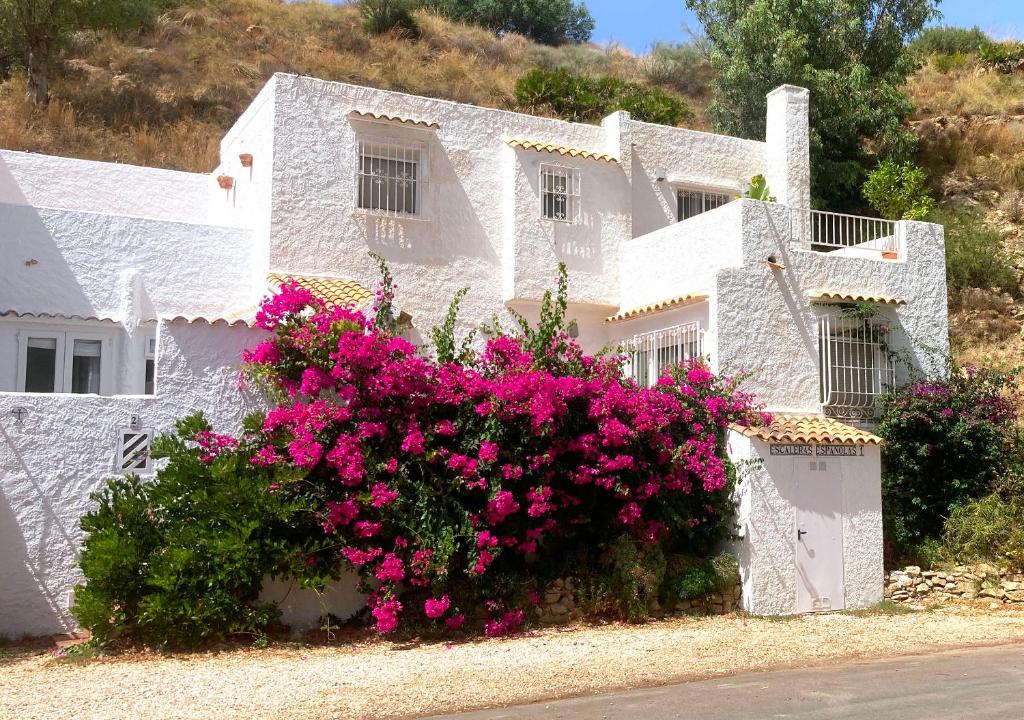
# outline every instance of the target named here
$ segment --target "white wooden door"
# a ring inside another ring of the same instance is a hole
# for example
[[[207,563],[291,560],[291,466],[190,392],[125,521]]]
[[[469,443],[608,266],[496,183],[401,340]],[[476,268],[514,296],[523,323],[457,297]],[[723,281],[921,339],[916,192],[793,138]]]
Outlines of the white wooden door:
[[[797,492],[796,527],[794,531],[797,547],[797,609],[800,613],[844,609],[845,605],[842,516],[842,494],[840,462],[834,458],[826,460],[799,460],[795,462]]]

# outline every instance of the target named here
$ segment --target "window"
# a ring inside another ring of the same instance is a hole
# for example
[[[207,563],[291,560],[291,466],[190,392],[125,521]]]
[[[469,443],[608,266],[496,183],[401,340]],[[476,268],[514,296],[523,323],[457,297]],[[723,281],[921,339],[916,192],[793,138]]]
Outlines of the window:
[[[879,398],[895,384],[895,363],[886,341],[890,331],[882,318],[865,318],[842,308],[830,308],[819,317],[820,398],[825,416],[856,422],[869,423],[875,419],[879,410]]]
[[[129,428],[120,430],[117,434],[117,451],[114,468],[116,472],[133,472],[139,474],[143,474],[153,471],[153,462],[150,453],[150,448],[154,433],[152,429],[137,429]]]
[[[574,223],[579,222],[581,201],[581,186],[579,170],[571,168],[549,165],[541,165],[540,174],[540,181],[541,217],[545,219]]]
[[[47,329],[38,330],[26,329],[18,333],[17,387],[19,391],[41,393],[103,394],[107,391],[110,355],[110,338],[106,335],[72,331],[55,332]]]
[[[424,176],[419,149],[410,146],[360,141],[359,146],[359,161],[357,177],[358,203],[359,208],[396,216],[421,214],[423,180]]]
[[[57,365],[57,345],[58,341],[56,337],[30,337],[26,340],[25,359],[25,374],[23,388],[24,392],[52,393],[56,391],[57,377],[56,369]]]
[[[625,369],[626,375],[636,381],[639,385],[649,387],[654,385],[666,367],[676,365],[699,356],[703,354],[703,333],[697,322],[691,322],[666,329],[644,334],[637,335],[623,342],[623,348],[629,357]]]
[[[728,194],[692,189],[680,189],[677,195],[677,218],[680,222],[700,214],[717,208],[731,201],[734,197]]]
[[[144,394],[149,395],[155,394],[155,366],[157,342],[155,337],[146,337],[145,356]]]

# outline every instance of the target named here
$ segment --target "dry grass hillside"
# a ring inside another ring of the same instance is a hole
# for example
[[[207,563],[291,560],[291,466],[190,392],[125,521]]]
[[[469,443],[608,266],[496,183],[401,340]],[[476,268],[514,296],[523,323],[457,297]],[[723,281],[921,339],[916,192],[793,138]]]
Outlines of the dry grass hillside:
[[[708,70],[702,63],[690,68],[685,81],[659,64],[618,49],[590,45],[549,48],[513,34],[500,38],[485,29],[457,24],[423,11],[417,13],[418,38],[396,35],[370,36],[362,29],[356,7],[313,2],[289,4],[273,0],[189,0],[159,16],[149,27],[127,33],[79,32],[55,68],[49,108],[37,109],[24,98],[24,76],[16,74],[0,83],[0,147],[205,172],[216,166],[217,142],[272,74],[283,71],[514,110],[516,79],[533,67],[565,67],[574,71],[660,85],[686,98],[698,113],[693,125],[700,127]]]
[[[205,172],[215,167],[218,141],[274,71],[284,71],[514,110],[516,80],[533,67],[561,67],[590,75],[603,75],[658,86],[684,98],[696,114],[690,125],[703,129],[711,71],[695,54],[638,57],[619,48],[589,45],[543,46],[515,34],[499,38],[484,29],[461,25],[423,11],[416,14],[418,37],[396,34],[370,36],[362,29],[355,6],[276,0],[184,0],[143,28],[127,32],[79,32],[54,66],[49,107],[35,107],[24,98],[25,77],[17,72],[0,80],[0,147]],[[987,253],[986,261],[1010,267],[1018,278],[1024,273],[1024,72],[983,72],[973,55],[932,56],[910,80],[907,90],[918,109],[912,121],[922,140],[918,161],[929,170],[933,191],[949,219],[967,213],[980,219],[970,233],[993,232],[998,236],[981,250],[964,240],[951,255],[955,263]],[[964,360],[1024,364],[1022,288],[1004,273],[999,284],[951,293],[952,326],[957,349]]]

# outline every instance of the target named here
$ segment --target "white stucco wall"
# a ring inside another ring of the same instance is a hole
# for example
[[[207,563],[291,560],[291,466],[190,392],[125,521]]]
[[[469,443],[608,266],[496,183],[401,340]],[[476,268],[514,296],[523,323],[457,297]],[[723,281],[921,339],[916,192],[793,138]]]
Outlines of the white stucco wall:
[[[743,589],[743,608],[749,612],[760,615],[781,615],[797,613],[797,513],[802,500],[797,490],[795,464],[815,459],[789,456],[770,456],[768,444],[732,432],[729,441],[730,457],[740,465],[742,480],[737,491],[738,506],[737,523],[743,535],[729,547],[739,560]],[[880,477],[880,451],[877,445],[867,445],[862,457],[828,457],[829,472],[822,474],[821,481],[841,484],[842,507],[835,509],[842,517],[843,548],[842,567],[835,570],[843,573],[846,609],[870,607],[882,600],[884,575]]]
[[[74,622],[68,611],[71,589],[82,578],[75,564],[82,538],[78,519],[91,507],[87,495],[102,488],[105,478],[112,475],[118,429],[128,427],[131,415],[139,415],[142,427],[167,431],[176,419],[201,409],[214,426],[224,432],[237,432],[243,415],[259,403],[236,390],[236,370],[242,348],[257,341],[262,333],[245,327],[178,322],[160,326],[159,395],[113,397],[0,393],[0,547],[0,636],[40,635],[74,629]],[[11,412],[17,407],[28,411],[19,425]]]
[[[948,350],[944,241],[942,226],[912,222],[898,222],[898,229],[906,239],[906,259],[890,260],[842,256],[805,250],[790,241],[789,207],[743,199],[730,204],[741,216],[743,245],[741,266],[721,269],[716,278],[712,319],[718,338],[718,361],[721,367],[750,372],[748,388],[773,410],[819,411],[817,317],[809,296],[812,291],[833,290],[904,299],[905,305],[881,310],[897,318],[907,340],[905,347],[915,365],[939,373]],[[765,260],[773,255],[786,269],[772,269]]]

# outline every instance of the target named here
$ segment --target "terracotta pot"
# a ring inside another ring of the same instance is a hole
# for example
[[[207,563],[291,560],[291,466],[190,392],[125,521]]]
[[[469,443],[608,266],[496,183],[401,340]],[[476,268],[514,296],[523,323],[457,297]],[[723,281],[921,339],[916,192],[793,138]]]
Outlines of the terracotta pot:
[[[234,185],[234,178],[226,175],[222,175],[217,178],[220,187],[225,190],[231,190]]]
[[[893,260],[898,259],[898,253],[895,251],[882,251],[882,259],[888,259]]]
[[[249,153],[245,153],[238,155],[242,166],[246,168],[251,168],[253,161],[253,155]]]

